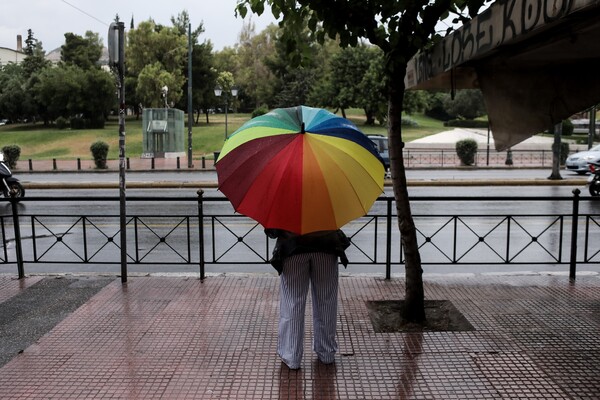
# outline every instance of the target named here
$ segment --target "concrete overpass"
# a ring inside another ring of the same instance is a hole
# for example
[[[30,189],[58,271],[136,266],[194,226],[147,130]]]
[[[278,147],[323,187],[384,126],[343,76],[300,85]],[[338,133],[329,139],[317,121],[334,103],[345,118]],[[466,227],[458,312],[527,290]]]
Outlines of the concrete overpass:
[[[496,148],[501,151],[546,129],[578,112],[600,103],[600,0],[498,0],[482,13],[432,47],[429,51],[417,54],[409,63],[405,80],[406,89],[448,89],[480,88],[483,93]]]

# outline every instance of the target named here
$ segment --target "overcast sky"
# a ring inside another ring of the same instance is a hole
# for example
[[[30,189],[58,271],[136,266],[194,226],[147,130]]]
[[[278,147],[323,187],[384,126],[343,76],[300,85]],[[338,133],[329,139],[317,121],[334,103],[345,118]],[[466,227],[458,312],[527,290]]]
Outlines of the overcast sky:
[[[193,29],[203,22],[205,33],[199,37],[201,42],[208,39],[212,42],[215,50],[220,50],[226,46],[232,46],[236,43],[244,21],[235,15],[235,6],[238,0],[168,0],[164,1],[148,0],[0,0],[0,47],[16,49],[17,35],[22,35],[24,47],[28,29],[32,29],[35,38],[41,41],[44,49],[47,53],[64,44],[64,33],[71,32],[83,36],[88,29],[99,34],[105,42],[109,25],[117,13],[128,30],[133,15],[135,25],[151,18],[158,23],[169,25],[171,16],[175,16],[185,9],[189,13]],[[275,20],[270,13],[266,12],[260,17],[253,15],[252,20],[258,33]]]

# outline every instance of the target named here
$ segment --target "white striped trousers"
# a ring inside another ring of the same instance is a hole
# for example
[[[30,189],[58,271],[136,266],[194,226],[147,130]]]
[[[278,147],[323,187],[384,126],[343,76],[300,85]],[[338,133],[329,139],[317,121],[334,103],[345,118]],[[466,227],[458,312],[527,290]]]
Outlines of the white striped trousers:
[[[338,289],[338,260],[336,255],[318,252],[291,255],[284,260],[281,278],[280,303],[280,315],[278,337],[278,354],[285,363],[291,368],[299,368],[303,354],[303,343],[305,322],[305,309],[309,285],[311,289],[313,311],[313,349],[317,354],[319,359],[325,363],[332,363],[337,350],[336,333]]]

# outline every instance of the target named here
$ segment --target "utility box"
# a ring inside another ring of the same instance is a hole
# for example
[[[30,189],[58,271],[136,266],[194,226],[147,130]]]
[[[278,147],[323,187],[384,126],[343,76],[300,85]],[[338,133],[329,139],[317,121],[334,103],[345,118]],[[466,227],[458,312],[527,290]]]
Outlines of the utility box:
[[[143,112],[142,120],[143,138],[142,158],[173,158],[185,156],[184,129],[184,111],[172,108],[145,108]]]

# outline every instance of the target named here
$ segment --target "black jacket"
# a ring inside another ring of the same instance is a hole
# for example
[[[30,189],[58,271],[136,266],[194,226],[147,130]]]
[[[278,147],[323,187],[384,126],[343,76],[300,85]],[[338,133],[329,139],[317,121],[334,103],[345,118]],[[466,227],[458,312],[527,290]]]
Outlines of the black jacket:
[[[283,265],[283,260],[291,255],[312,252],[322,252],[337,255],[344,266],[347,266],[348,260],[345,253],[345,249],[349,247],[350,243],[349,239],[341,230],[321,231],[300,235],[285,230],[277,229],[265,229],[266,235],[271,238],[277,239],[272,258],[270,261],[271,265],[281,274]]]

